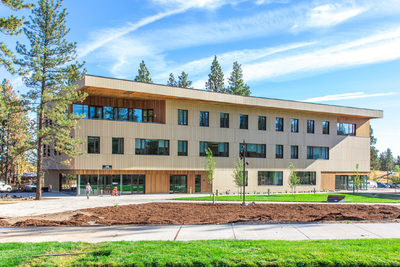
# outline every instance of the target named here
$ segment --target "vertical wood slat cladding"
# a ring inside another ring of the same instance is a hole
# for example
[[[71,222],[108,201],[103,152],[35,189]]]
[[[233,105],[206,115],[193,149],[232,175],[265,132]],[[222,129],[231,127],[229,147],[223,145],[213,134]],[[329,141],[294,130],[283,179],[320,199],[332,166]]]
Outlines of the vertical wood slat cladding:
[[[335,174],[333,173],[321,173],[321,189],[330,190],[335,190]]]
[[[88,96],[81,104],[87,105],[100,106],[118,107],[125,108],[148,109],[154,109],[154,122],[165,123],[165,119],[166,107],[165,100],[136,100],[124,99],[108,98],[92,96]]]
[[[356,136],[369,137],[369,119],[361,118],[349,117],[343,116],[339,116],[341,117],[337,117],[337,122],[340,123],[349,123],[356,124]]]

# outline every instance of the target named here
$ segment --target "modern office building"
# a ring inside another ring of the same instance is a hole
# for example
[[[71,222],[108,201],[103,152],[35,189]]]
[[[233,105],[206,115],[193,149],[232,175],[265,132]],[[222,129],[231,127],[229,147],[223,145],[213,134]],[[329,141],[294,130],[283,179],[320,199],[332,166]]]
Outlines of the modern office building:
[[[232,175],[234,164],[238,159],[241,144],[245,139],[247,151],[246,155],[248,182],[246,192],[281,192],[290,191],[288,184],[289,164],[294,163],[301,181],[298,191],[346,189],[353,187],[351,176],[357,165],[363,181],[361,188],[366,188],[366,175],[370,169],[370,151],[369,120],[383,117],[383,111],[302,102],[242,96],[116,79],[87,75],[77,83],[81,91],[89,94],[84,102],[71,105],[69,112],[84,114],[85,118],[78,121],[79,129],[72,132],[74,136],[86,141],[78,149],[88,154],[72,159],[70,166],[50,164],[45,175],[45,185],[61,190],[78,183],[78,194],[83,194],[84,186],[89,180],[96,194],[109,194],[115,186],[121,194],[150,193],[174,193],[209,192],[210,188],[205,175],[205,149],[211,148],[216,159],[214,189],[220,192],[237,191]],[[66,155],[58,155],[59,159],[65,159]],[[50,147],[45,153],[53,153]]]

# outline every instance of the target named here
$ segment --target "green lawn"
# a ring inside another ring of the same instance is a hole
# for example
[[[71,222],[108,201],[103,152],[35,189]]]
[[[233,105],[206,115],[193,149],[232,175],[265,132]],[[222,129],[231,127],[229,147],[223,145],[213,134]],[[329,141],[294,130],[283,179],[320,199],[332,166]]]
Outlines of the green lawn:
[[[291,202],[295,201],[302,202],[326,202],[328,195],[345,195],[345,201],[352,203],[391,203],[400,202],[400,194],[395,196],[393,195],[382,194],[362,193],[357,194],[349,193],[344,194],[336,193],[318,193],[316,194],[296,194],[295,199],[291,194],[269,195],[246,195],[246,201],[268,201]],[[236,195],[226,195],[222,196],[216,196],[216,201],[242,201],[242,196]],[[212,199],[209,195],[204,197],[196,197],[176,198],[173,200],[190,200],[211,201]]]
[[[10,243],[0,244],[0,266],[14,266],[18,265],[27,266],[400,266],[400,239],[365,239],[363,240],[325,240],[303,241],[273,241],[225,240],[179,242],[173,241],[107,242],[91,244],[66,242],[62,243],[55,242],[37,243]],[[91,252],[87,254],[68,256],[56,256],[33,258],[32,255],[47,254],[75,253],[78,252]]]

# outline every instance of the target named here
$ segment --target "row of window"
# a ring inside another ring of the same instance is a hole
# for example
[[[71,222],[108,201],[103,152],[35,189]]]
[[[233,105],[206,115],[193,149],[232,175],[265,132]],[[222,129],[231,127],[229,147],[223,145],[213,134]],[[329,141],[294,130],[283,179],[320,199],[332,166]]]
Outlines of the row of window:
[[[99,106],[92,106],[77,104],[73,104],[73,113],[80,116],[83,115],[83,119],[92,119],[115,120],[122,121],[145,122],[153,122],[153,118],[154,114],[153,109],[136,109],[115,107]]]
[[[169,140],[149,139],[135,139],[135,155],[170,155],[169,148],[170,144]],[[211,149],[214,157],[229,157],[229,142],[211,142],[199,141],[199,156],[206,156],[206,150]],[[246,144],[246,157],[255,158],[266,158],[266,144]],[[307,146],[307,159],[329,159],[329,147],[321,147]],[[88,146],[87,150],[89,154],[96,154],[100,153],[100,137],[96,137],[88,136]],[[112,138],[112,154],[124,154],[124,138]],[[178,142],[178,156],[188,156],[188,141],[180,140]],[[276,145],[275,158],[280,159],[284,157],[283,150],[284,152],[283,145]],[[298,159],[299,151],[298,146],[291,146],[291,159]],[[243,152],[243,144],[239,144],[239,150]]]
[[[258,174],[258,185],[261,186],[271,186],[269,185],[278,186],[282,186],[283,184],[283,172],[281,171],[259,171]],[[300,180],[300,184],[303,185],[316,185],[316,172],[297,172],[297,174]]]
[[[356,124],[341,123],[337,123],[337,135],[355,135],[356,128]],[[205,111],[199,111],[199,126],[209,127],[209,112]],[[188,110],[182,110],[178,109],[178,125],[188,125]],[[220,128],[229,128],[229,113],[220,113]],[[248,124],[249,116],[241,114],[239,116],[239,129],[248,129]],[[258,116],[258,130],[266,130],[266,116]],[[291,119],[291,132],[298,133],[299,131],[299,119]],[[284,118],[280,118],[276,117],[276,131],[284,131]],[[307,133],[315,133],[315,120],[307,120]],[[330,134],[329,125],[331,124],[327,121],[322,121],[322,134]]]

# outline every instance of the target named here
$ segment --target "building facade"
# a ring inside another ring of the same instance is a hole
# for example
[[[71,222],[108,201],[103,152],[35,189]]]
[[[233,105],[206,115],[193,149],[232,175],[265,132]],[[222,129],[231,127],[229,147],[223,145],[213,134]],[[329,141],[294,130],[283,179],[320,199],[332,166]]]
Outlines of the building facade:
[[[204,166],[206,160],[204,150],[210,147],[216,159],[214,190],[234,192],[238,190],[233,181],[233,168],[245,139],[248,182],[246,192],[289,192],[288,179],[290,162],[296,167],[301,181],[298,191],[351,189],[353,185],[351,177],[357,165],[363,180],[362,188],[366,187],[366,175],[370,169],[370,151],[369,120],[383,117],[383,111],[234,95],[191,89],[181,88],[87,75],[78,84],[78,89],[89,94],[84,102],[71,105],[69,112],[86,116],[78,122],[79,129],[71,133],[86,142],[76,148],[87,153],[72,160],[68,166],[49,164],[45,176],[45,186],[50,186],[54,189],[65,190],[77,184],[77,194],[82,194],[85,183],[90,182],[96,194],[110,194],[115,186],[121,194],[152,193],[172,193],[211,192],[205,175]],[[57,160],[66,160],[66,155],[57,155]]]

